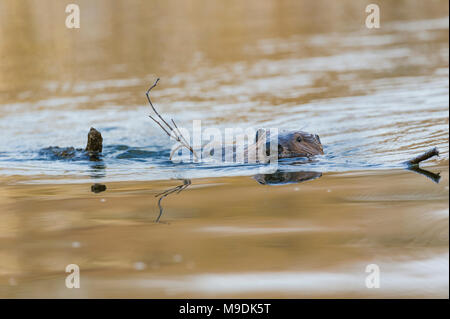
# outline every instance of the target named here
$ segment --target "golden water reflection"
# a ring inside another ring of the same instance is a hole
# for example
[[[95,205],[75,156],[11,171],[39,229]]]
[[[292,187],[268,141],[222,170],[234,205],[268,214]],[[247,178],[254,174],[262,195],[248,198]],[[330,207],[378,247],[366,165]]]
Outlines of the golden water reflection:
[[[0,236],[0,297],[16,298],[71,297],[377,297],[448,297],[448,149],[448,1],[378,1],[382,17],[380,30],[369,30],[364,27],[366,1],[297,0],[265,1],[135,1],[78,0],[81,10],[81,29],[72,31],[65,27],[64,1],[1,0],[0,4]],[[144,92],[157,75],[163,78],[154,98],[163,110],[185,124],[201,118],[206,125],[244,125],[305,128],[319,133],[326,148],[327,163],[308,175],[297,172],[288,185],[267,185],[282,177],[242,176],[230,177],[229,171],[190,170],[192,184],[181,192],[168,195],[160,203],[164,210],[159,223],[155,223],[160,211],[156,195],[179,184],[179,177],[152,157],[124,160],[112,155],[96,165],[74,162],[35,160],[36,150],[50,146],[82,146],[90,125],[101,129],[106,149],[115,144],[130,150],[149,152],[158,146],[167,148],[167,141],[147,119]],[[441,157],[427,161],[425,168],[442,176],[438,183],[395,165],[433,146],[440,148]],[[79,264],[81,271],[81,289],[67,289],[64,284],[67,264]],[[381,271],[381,289],[366,289],[367,264],[378,264]]]
[[[57,185],[8,185],[8,180],[3,180],[0,222],[1,227],[1,297],[224,297],[228,296],[297,297],[448,297],[448,167],[439,167],[443,179],[438,185],[419,175],[404,171],[378,173],[326,174],[319,179],[303,183],[280,186],[262,186],[249,177],[226,178],[210,180],[193,180],[191,186],[179,194],[168,196],[164,202],[164,214],[159,224],[154,222],[158,212],[156,194],[174,185],[176,181],[144,183],[109,183],[106,192],[92,193],[87,184]],[[64,288],[65,266],[72,263],[79,264],[82,276],[82,290]],[[382,270],[381,289],[366,289],[365,284],[365,267],[373,262]]]

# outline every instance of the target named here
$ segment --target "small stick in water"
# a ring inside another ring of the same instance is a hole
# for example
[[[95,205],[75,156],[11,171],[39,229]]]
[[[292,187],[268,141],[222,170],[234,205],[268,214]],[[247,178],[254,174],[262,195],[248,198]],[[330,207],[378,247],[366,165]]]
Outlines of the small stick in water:
[[[434,148],[414,158],[410,160],[405,162],[408,166],[414,166],[419,165],[419,163],[430,158],[434,156],[439,156],[439,152],[437,148],[435,146]]]

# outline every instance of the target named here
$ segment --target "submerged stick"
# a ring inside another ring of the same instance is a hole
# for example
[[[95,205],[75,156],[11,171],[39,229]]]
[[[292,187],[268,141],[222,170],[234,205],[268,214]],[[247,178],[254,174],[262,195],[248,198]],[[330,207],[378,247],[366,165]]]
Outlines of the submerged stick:
[[[176,186],[154,196],[159,198],[158,202],[159,214],[155,220],[155,224],[159,222],[163,212],[163,208],[161,203],[164,198],[169,195],[176,192],[177,194],[184,190],[185,189],[190,185],[191,185],[191,180],[189,179],[183,179],[183,184]]]
[[[408,166],[414,166],[419,165],[419,163],[428,159],[434,156],[439,156],[439,152],[437,148],[435,146],[434,148],[410,160],[405,162]]]

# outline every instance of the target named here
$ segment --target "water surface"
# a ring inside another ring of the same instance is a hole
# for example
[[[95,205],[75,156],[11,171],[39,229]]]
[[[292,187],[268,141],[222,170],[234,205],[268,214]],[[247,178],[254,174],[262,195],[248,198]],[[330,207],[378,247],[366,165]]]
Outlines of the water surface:
[[[448,297],[448,119],[449,73],[448,2],[442,1],[427,3],[413,1],[381,2],[381,29],[365,28],[365,1],[252,1],[245,3],[194,2],[81,1],[81,29],[72,31],[64,27],[64,5],[49,1],[3,1],[0,6],[0,296],[9,297],[195,297],[224,296],[299,297]],[[280,162],[277,175],[260,176],[260,165],[173,164],[168,158],[172,142],[147,116],[150,112],[144,93],[158,76],[162,79],[151,95],[159,111],[190,129],[194,120],[201,120],[203,128],[218,127],[299,129],[319,134],[326,154],[311,163],[296,165],[291,161]],[[100,162],[82,158],[60,160],[41,150],[51,146],[84,148],[89,127],[96,127],[104,137],[104,151]],[[422,165],[434,175],[424,176],[404,169],[403,161],[436,146],[442,154]],[[64,288],[65,264],[78,263],[83,273],[83,289],[74,291]],[[373,262],[382,268],[382,288],[376,291],[365,288],[365,266]],[[157,194],[183,183],[175,179],[190,179],[192,184],[180,193],[163,197],[161,223],[154,223],[159,211]],[[90,192],[93,183],[106,184],[106,192]]]

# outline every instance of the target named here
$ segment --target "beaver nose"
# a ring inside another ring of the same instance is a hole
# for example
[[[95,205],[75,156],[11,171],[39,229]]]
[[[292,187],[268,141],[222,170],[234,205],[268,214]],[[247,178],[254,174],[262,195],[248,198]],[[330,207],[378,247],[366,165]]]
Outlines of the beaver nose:
[[[319,149],[319,154],[322,155],[324,155],[323,147],[321,145]]]

